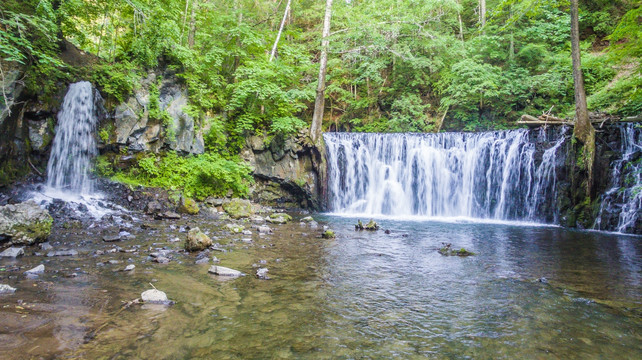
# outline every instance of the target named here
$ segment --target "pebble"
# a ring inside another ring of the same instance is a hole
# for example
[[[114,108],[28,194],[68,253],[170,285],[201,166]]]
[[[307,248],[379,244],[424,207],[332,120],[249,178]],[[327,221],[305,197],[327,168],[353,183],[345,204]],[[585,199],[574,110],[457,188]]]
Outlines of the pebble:
[[[265,280],[269,280],[270,279],[267,275],[267,274],[269,270],[266,268],[259,268],[256,272],[256,274],[257,278]]]
[[[61,250],[57,251],[48,252],[47,257],[62,256],[77,256],[78,254],[79,253],[75,250]]]
[[[135,269],[135,265],[133,264],[129,264],[131,265],[127,265],[124,270],[125,271],[131,271]]]
[[[195,264],[204,264],[209,263],[210,259],[208,257],[204,257],[204,258],[197,259],[195,262]]]
[[[252,235],[252,232],[249,230],[243,230],[242,233],[244,235]]]
[[[163,264],[165,263],[169,263],[171,260],[168,258],[163,256],[160,256],[156,257],[151,261]]]
[[[17,289],[10,286],[11,285],[4,284],[0,284],[0,294],[7,294],[14,293]]]

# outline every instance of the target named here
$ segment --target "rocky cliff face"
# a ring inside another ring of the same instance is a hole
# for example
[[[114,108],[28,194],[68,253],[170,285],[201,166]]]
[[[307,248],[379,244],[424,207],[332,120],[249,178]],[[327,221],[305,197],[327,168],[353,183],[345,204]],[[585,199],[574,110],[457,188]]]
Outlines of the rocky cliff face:
[[[267,143],[263,137],[253,136],[247,138],[246,145],[240,156],[254,168],[255,185],[251,190],[251,196],[253,200],[261,203],[280,206],[318,209],[322,208],[322,197],[324,185],[323,171],[324,167],[322,156],[310,142],[303,132],[295,136],[288,138],[276,137]]]
[[[101,124],[101,139],[103,149],[116,147],[133,153],[145,151],[157,152],[163,149],[169,149],[186,154],[200,154],[204,152],[203,128],[200,127],[196,120],[186,113],[188,102],[187,90],[173,74],[166,72],[160,76],[152,72],[142,82],[139,88],[127,99],[123,103],[116,105],[110,117]]]

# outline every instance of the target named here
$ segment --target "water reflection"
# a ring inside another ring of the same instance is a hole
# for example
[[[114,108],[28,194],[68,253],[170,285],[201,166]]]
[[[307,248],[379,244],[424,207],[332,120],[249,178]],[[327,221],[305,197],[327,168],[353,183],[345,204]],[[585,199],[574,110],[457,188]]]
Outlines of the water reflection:
[[[223,283],[207,273],[207,265],[196,265],[188,254],[165,266],[136,260],[136,270],[128,274],[96,266],[92,259],[82,259],[72,265],[84,267],[87,274],[75,279],[52,280],[51,303],[69,307],[49,333],[23,334],[31,339],[30,345],[68,344],[65,351],[38,352],[44,356],[100,359],[104,358],[227,359],[290,358],[328,359],[343,358],[569,358],[636,358],[642,356],[640,310],[642,246],[637,238],[565,230],[559,228],[382,220],[380,224],[392,234],[353,231],[354,219],[329,216],[318,216],[337,232],[336,240],[318,239],[316,230],[294,224],[279,227],[271,237],[252,236],[252,243],[237,242],[225,253],[216,253],[222,264],[251,275]],[[168,308],[133,307],[118,313],[122,301],[135,299],[151,280],[177,304]],[[443,257],[436,251],[444,241],[477,253],[473,258]],[[136,240],[144,249],[158,240],[158,234],[140,233]],[[260,280],[251,276],[262,259],[272,280]],[[80,344],[86,331],[105,325],[87,344]],[[216,224],[198,224],[205,231],[216,232]]]

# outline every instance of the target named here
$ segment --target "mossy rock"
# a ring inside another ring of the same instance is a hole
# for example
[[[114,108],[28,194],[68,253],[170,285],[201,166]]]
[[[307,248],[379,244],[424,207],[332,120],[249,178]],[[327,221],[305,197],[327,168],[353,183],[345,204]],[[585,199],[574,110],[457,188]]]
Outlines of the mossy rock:
[[[443,244],[444,246],[437,251],[442,255],[447,256],[458,256],[463,257],[472,256],[476,255],[476,254],[467,250],[463,248],[459,249],[460,250],[455,250],[451,248],[451,244]]]
[[[8,244],[20,244],[29,245],[46,240],[50,233],[53,223],[53,219],[46,210],[42,209],[33,200],[22,203],[13,205],[8,205],[0,207],[0,238],[8,238]]]
[[[199,251],[203,250],[212,245],[212,240],[197,227],[191,229],[188,233],[184,246],[186,250],[191,252],[194,251]]]
[[[364,226],[360,219],[358,222],[355,226],[355,230],[361,230],[376,231],[380,229],[379,225],[372,219],[365,225]]]
[[[180,213],[185,214],[195,215],[199,213],[200,210],[198,205],[195,200],[192,199],[187,197],[181,197],[177,211]]]
[[[332,239],[336,238],[336,235],[334,231],[329,229],[327,230],[325,230],[322,234],[322,238],[328,239]]]
[[[239,199],[233,199],[228,202],[223,204],[222,206],[226,213],[233,219],[238,219],[250,217],[253,213],[252,206],[251,202],[249,200]]]
[[[276,224],[284,224],[289,222],[293,219],[290,215],[283,213],[273,213],[265,220],[268,222]]]

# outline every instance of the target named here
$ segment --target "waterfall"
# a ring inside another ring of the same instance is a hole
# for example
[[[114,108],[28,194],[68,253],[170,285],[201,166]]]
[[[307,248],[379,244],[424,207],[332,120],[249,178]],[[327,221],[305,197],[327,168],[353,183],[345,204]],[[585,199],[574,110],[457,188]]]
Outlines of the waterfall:
[[[328,157],[328,204],[331,211],[346,214],[440,217],[462,217],[488,219],[551,222],[557,221],[556,198],[556,169],[559,165],[560,149],[566,139],[566,127],[549,143],[546,131],[536,134],[537,139],[531,139],[534,133],[524,129],[518,130],[474,133],[402,134],[324,133]],[[543,152],[536,150],[535,142],[546,142],[549,148]]]
[[[93,183],[89,173],[92,158],[98,155],[94,135],[97,119],[94,100],[93,87],[91,83],[84,81],[70,85],[58,116],[58,123],[47,169],[47,186],[58,191],[79,194],[90,194],[93,190]]]
[[[642,127],[636,124],[630,123],[619,126],[621,157],[611,163],[610,188],[603,195],[599,212],[593,227],[598,230],[615,230],[623,233],[627,232],[640,233],[642,229]]]

